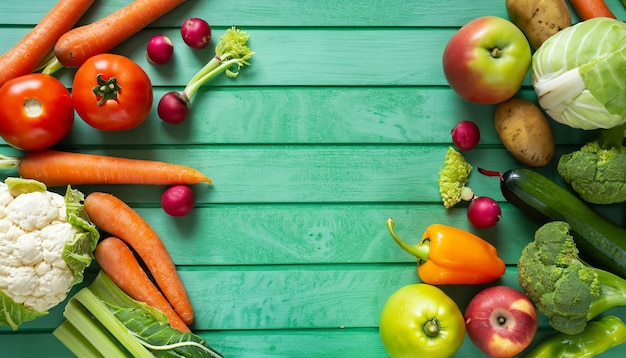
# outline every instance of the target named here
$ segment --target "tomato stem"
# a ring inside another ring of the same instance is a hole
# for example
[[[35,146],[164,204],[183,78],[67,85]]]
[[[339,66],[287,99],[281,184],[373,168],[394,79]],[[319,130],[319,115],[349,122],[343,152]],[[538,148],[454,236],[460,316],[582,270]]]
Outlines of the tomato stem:
[[[101,74],[97,74],[97,85],[93,87],[93,91],[95,95],[99,98],[97,104],[100,105],[104,104],[107,100],[117,100],[117,95],[121,88],[117,82],[117,78],[112,77],[107,80],[104,79]]]
[[[427,337],[435,337],[439,335],[441,327],[440,324],[439,320],[435,317],[434,317],[430,319],[423,325],[423,330]]]

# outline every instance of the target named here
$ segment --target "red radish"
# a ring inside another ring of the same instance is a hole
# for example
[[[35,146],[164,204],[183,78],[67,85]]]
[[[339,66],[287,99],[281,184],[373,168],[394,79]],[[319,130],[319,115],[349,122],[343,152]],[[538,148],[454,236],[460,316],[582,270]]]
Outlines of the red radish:
[[[501,215],[501,210],[499,204],[494,199],[487,197],[481,196],[475,198],[471,201],[467,210],[467,216],[471,224],[478,228],[488,228],[496,225],[500,219]]]
[[[170,38],[164,35],[160,34],[152,37],[149,41],[147,45],[147,58],[149,62],[156,64],[165,64],[170,61],[172,57],[174,49],[173,43]]]
[[[195,49],[201,49],[207,46],[210,41],[211,37],[211,28],[209,24],[203,19],[199,18],[190,18],[185,20],[181,28],[181,34],[184,42],[189,46]]]
[[[470,121],[461,121],[454,127],[451,133],[453,142],[455,146],[462,150],[470,150],[474,148],[478,143],[480,139],[480,132],[478,126],[474,122]]]
[[[165,122],[173,124],[178,124],[184,121],[189,113],[190,101],[184,92],[171,91],[163,95],[158,104],[157,109],[158,116]]]
[[[183,185],[177,185],[170,187],[162,194],[161,203],[163,210],[169,215],[178,217],[187,215],[193,211],[195,203],[195,196],[193,191],[189,186]]]

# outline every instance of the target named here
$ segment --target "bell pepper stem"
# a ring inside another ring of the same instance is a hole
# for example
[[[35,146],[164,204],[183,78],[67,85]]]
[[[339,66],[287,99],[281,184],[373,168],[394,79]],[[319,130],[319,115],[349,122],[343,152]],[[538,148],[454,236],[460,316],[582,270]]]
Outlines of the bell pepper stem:
[[[418,258],[418,260],[425,261],[428,259],[429,253],[429,241],[424,241],[424,244],[415,245],[411,245],[407,243],[398,236],[394,229],[395,223],[392,218],[388,218],[386,223],[389,232],[392,237],[397,244],[404,250],[410,254]]]

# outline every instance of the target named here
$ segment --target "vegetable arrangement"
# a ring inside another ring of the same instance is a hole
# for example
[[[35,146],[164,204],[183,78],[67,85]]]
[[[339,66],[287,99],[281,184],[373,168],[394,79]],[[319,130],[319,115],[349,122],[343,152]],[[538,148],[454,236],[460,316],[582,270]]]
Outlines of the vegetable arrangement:
[[[498,97],[504,89],[502,85],[484,86],[485,78],[500,78],[503,64],[480,62],[476,51],[487,50],[503,50],[503,44],[520,47],[516,33],[491,25],[483,18],[476,19],[460,29],[451,39],[444,52],[443,64],[446,77],[459,96],[477,104],[496,104],[493,125],[503,145],[515,160],[526,167],[507,170],[503,173],[477,168],[481,174],[500,177],[500,189],[505,199],[540,224],[533,241],[524,248],[517,263],[519,282],[523,293],[506,286],[491,286],[473,298],[465,313],[465,327],[456,327],[458,332],[468,332],[475,346],[490,357],[512,357],[524,351],[534,339],[537,328],[537,312],[549,318],[551,326],[559,333],[540,343],[529,353],[528,357],[550,357],[563,356],[590,357],[626,342],[625,325],[620,319],[607,313],[609,309],[626,304],[626,230],[601,215],[586,204],[613,204],[626,202],[625,95],[626,35],[624,23],[615,18],[603,1],[570,1],[582,21],[573,24],[566,1],[526,1],[506,0],[506,8],[510,18],[522,31],[535,51],[530,68],[533,86],[539,103],[507,95],[494,102],[481,99]],[[457,229],[450,235],[452,229],[439,224],[429,225],[419,245],[410,245],[400,239],[394,230],[393,220],[388,218],[387,229],[400,247],[418,258],[418,275],[422,284],[436,285],[490,283],[504,273],[504,266],[493,249],[482,265],[475,263],[477,248],[468,246],[467,237],[473,234]],[[480,130],[469,121],[463,121],[451,130],[453,146],[448,147],[438,178],[439,191],[445,209],[452,209],[464,201],[471,202],[466,208],[468,220],[475,228],[488,228],[497,224],[501,214],[500,210],[472,210],[479,199],[494,200],[487,197],[476,197],[468,183],[473,167],[460,151],[472,150],[479,144]],[[555,141],[548,118],[576,129],[600,131],[598,137],[577,151],[561,155],[555,169],[566,185],[561,185],[529,167],[545,167],[554,161]],[[426,354],[430,341],[398,341],[423,334],[420,323],[407,332],[403,326],[405,316],[389,314],[387,302],[380,321],[381,338],[390,356],[403,356],[405,348]],[[429,312],[416,303],[393,306],[396,311]],[[443,242],[449,236],[454,236],[454,243],[445,250],[434,244],[433,237],[441,237]],[[396,342],[389,338],[388,328],[391,317],[401,335]],[[517,53],[519,63],[524,63],[526,56]],[[416,300],[421,296],[416,291],[410,298]],[[457,349],[443,353],[450,357]],[[396,302],[395,293],[388,301]]]
[[[23,323],[47,314],[47,310],[64,301],[72,287],[83,281],[83,272],[94,258],[102,270],[94,282],[69,299],[64,314],[67,319],[54,333],[77,356],[155,356],[222,357],[219,353],[190,331],[189,325],[194,321],[193,309],[171,256],[155,231],[127,204],[110,194],[93,192],[86,196],[68,185],[101,184],[171,185],[163,194],[164,211],[173,216],[182,216],[190,213],[195,203],[191,184],[212,183],[210,178],[193,168],[165,162],[61,151],[50,149],[71,131],[75,111],[81,119],[99,131],[120,131],[136,128],[147,118],[152,108],[153,94],[151,80],[145,71],[128,57],[107,52],[185,0],[135,1],[96,22],[71,29],[93,1],[62,0],[12,49],[0,57],[0,62],[7,67],[0,73],[0,94],[5,104],[0,111],[0,134],[7,143],[27,152],[20,157],[0,156],[0,168],[16,169],[21,178],[10,178],[0,185],[0,195],[3,213],[0,257],[5,264],[0,268],[0,325],[8,325],[15,331]],[[219,44],[218,49],[226,48],[233,53],[220,52],[224,59],[219,70],[235,77],[231,66],[249,64],[244,60],[234,59],[233,45]],[[71,92],[51,74],[63,67],[76,67]],[[186,30],[192,38],[203,33],[206,44],[211,39],[204,26]],[[165,63],[172,57],[172,41],[155,63]],[[67,186],[66,197],[50,192],[46,188]],[[245,46],[247,34],[233,28],[241,37]],[[100,232],[111,235],[100,241]]]

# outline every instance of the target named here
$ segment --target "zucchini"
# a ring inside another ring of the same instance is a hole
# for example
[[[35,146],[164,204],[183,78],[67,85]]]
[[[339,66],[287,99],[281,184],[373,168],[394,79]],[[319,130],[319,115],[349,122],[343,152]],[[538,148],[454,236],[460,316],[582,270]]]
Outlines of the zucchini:
[[[522,168],[509,170],[502,174],[481,169],[478,170],[485,175],[500,175],[500,185],[502,194],[507,201],[535,218],[544,222],[551,221],[565,221],[570,225],[572,235],[583,258],[591,261],[626,279],[626,230],[598,213],[569,191],[540,173],[529,169]]]

